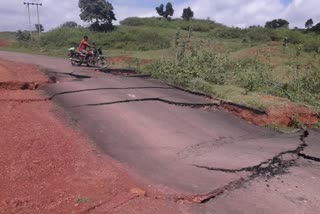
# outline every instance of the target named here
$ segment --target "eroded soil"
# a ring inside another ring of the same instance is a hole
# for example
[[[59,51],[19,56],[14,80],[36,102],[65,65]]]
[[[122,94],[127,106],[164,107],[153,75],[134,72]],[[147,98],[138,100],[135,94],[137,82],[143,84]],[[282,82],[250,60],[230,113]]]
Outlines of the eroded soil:
[[[172,201],[158,200],[150,195],[157,195],[157,191],[131,177],[123,166],[105,155],[100,155],[97,149],[80,133],[63,122],[56,112],[61,110],[48,100],[37,90],[20,90],[16,82],[31,83],[48,83],[47,77],[40,72],[36,67],[29,65],[16,63],[0,60],[0,85],[5,86],[0,88],[0,121],[1,126],[0,133],[0,190],[0,213],[179,213],[178,206]]]

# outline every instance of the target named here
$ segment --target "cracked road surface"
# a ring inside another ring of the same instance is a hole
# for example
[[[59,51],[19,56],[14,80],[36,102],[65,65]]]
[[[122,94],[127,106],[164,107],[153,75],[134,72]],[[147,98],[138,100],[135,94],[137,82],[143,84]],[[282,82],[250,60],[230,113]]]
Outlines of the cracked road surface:
[[[63,59],[4,52],[0,52],[0,57],[20,62],[36,64],[49,69],[48,75],[57,82],[42,88],[50,99],[61,105],[80,129],[84,132],[107,154],[126,165],[143,177],[150,184],[164,186],[179,192],[179,196],[172,196],[176,202],[189,203],[194,213],[320,213],[320,185],[320,133],[316,130],[291,134],[280,134],[270,130],[252,125],[217,108],[219,102],[179,90],[152,79],[107,74],[87,68],[71,67],[67,60]]]

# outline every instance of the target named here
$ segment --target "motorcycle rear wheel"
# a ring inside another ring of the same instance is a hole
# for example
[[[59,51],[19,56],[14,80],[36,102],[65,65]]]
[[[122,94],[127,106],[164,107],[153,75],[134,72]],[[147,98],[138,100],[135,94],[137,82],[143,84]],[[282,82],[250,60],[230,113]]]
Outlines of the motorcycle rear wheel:
[[[70,60],[72,66],[80,66],[83,64],[81,62],[73,61],[75,60]]]

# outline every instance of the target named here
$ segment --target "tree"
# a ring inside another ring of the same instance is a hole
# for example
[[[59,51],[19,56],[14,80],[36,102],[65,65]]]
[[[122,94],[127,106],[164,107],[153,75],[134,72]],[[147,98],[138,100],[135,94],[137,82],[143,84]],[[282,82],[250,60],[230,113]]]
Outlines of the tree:
[[[78,24],[76,22],[72,21],[68,21],[64,23],[60,26],[63,27],[70,28],[74,28],[78,27]]]
[[[162,3],[160,6],[155,8],[157,12],[159,15],[160,16],[164,17],[165,12],[164,11],[164,6]]]
[[[31,40],[31,37],[29,32],[18,30],[16,34],[16,39],[19,41],[27,41]]]
[[[35,27],[38,33],[39,31],[42,32],[44,31],[44,28],[42,24],[35,24]]]
[[[95,30],[101,31],[112,30],[113,26],[112,22],[117,20],[114,13],[112,4],[105,0],[79,0],[80,16],[81,19],[86,22],[90,22],[91,24],[91,28]]]
[[[265,27],[266,28],[270,28],[274,29],[279,28],[288,28],[289,26],[289,22],[287,20],[281,19],[274,19],[274,20],[266,22]]]
[[[174,12],[174,10],[172,5],[169,1],[166,5],[166,9],[164,11],[164,5],[162,4],[158,7],[156,7],[156,10],[159,15],[167,19],[170,19],[169,16],[173,16]]]
[[[182,17],[183,19],[188,21],[194,17],[194,13],[189,6],[187,9],[186,7],[183,11]]]
[[[308,29],[312,28],[314,23],[312,19],[311,19],[307,20],[307,22],[305,24],[305,28]]]
[[[317,24],[310,29],[310,31],[317,32],[319,33],[320,31],[320,23]]]

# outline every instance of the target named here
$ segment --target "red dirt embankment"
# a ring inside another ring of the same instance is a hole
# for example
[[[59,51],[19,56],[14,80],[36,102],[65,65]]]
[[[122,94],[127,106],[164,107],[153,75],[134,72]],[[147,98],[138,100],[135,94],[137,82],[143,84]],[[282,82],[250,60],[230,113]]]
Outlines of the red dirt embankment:
[[[99,155],[97,151],[80,133],[69,126],[61,122],[53,112],[58,108],[48,101],[28,102],[29,99],[44,98],[37,90],[6,90],[7,86],[0,89],[0,191],[0,213],[138,213],[178,213],[176,205],[168,201],[158,200],[148,196],[150,189],[134,180],[121,165],[115,162],[105,155]],[[17,82],[47,82],[47,78],[33,66],[9,62],[0,60],[0,82],[12,83]],[[15,102],[14,100],[24,101],[26,102]]]
[[[5,40],[1,40],[0,38],[0,48],[5,48],[10,46],[10,42],[9,42]]]
[[[313,111],[309,108],[305,106],[293,103],[292,104],[287,104],[267,109],[266,114],[257,114],[252,111],[248,110],[241,109],[241,108],[229,105],[223,106],[224,110],[237,116],[253,124],[260,126],[274,125],[278,125],[288,127],[296,125],[297,122],[307,126],[307,127],[311,127],[320,121],[320,114]]]

